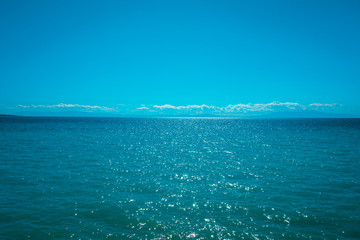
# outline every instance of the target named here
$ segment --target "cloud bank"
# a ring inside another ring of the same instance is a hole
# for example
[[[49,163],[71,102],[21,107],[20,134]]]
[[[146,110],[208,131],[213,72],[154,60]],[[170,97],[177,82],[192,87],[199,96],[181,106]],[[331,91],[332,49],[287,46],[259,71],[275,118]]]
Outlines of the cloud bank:
[[[109,112],[113,112],[118,111],[114,108],[107,107],[103,106],[89,105],[71,104],[67,104],[61,103],[60,104],[52,105],[18,105],[17,107],[21,108],[32,109],[49,109],[60,110],[71,109],[83,111],[96,111]]]
[[[148,110],[150,108],[143,106],[136,109],[141,110],[147,109]]]
[[[64,113],[69,111],[73,112],[94,113],[115,113],[123,116],[132,115],[136,116],[147,115],[161,115],[176,116],[185,115],[196,116],[200,115],[219,116],[255,116],[273,112],[296,112],[311,111],[334,112],[342,106],[341,104],[333,103],[313,103],[306,105],[293,102],[281,102],[276,101],[268,103],[264,103],[230,104],[225,106],[205,105],[207,104],[198,105],[194,104],[190,105],[172,105],[168,104],[160,105],[142,105],[136,108],[135,106],[122,106],[112,107],[93,105],[69,104],[62,103],[53,105],[17,105],[17,108],[25,109],[28,111],[45,112],[49,112],[53,113],[60,112]]]
[[[250,114],[269,112],[291,111],[332,110],[338,108],[343,105],[335,103],[328,104],[330,103],[321,104],[323,103],[314,103],[307,105],[303,105],[299,103],[289,102],[279,102],[275,101],[270,103],[260,103],[254,104],[250,103],[246,104],[230,104],[226,106],[218,106],[202,104],[203,105],[184,105],[176,106],[168,104],[148,106],[149,107],[143,106],[137,109],[139,110],[152,111],[156,110],[156,112],[161,113],[169,112],[180,114],[187,113],[196,114],[203,113],[224,115],[237,114],[241,115]]]
[[[330,108],[337,107],[341,107],[342,105],[337,103],[327,104],[315,103],[309,104],[310,107],[317,108]]]

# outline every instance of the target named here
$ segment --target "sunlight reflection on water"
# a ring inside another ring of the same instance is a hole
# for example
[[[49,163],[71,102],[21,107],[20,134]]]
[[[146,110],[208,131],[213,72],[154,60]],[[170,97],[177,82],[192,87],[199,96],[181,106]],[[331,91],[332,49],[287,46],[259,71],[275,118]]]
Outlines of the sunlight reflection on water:
[[[7,238],[54,239],[82,238],[89,239],[147,239],[162,238],[181,239],[185,238],[204,239],[263,239],[358,238],[360,233],[357,228],[360,222],[358,203],[360,195],[359,171],[360,141],[360,120],[247,120],[225,119],[127,119],[105,118],[24,118],[18,119],[2,120],[0,124],[1,135],[0,202],[2,229],[0,233]]]

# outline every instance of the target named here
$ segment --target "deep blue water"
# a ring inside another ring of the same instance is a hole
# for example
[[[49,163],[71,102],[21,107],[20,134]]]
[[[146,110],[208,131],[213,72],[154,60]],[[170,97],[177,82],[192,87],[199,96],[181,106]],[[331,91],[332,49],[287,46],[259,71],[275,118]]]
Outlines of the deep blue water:
[[[309,119],[265,120],[213,119],[141,119],[119,118],[49,118],[1,117],[0,125],[0,239],[181,239],[191,238],[198,239],[360,239],[360,119]]]

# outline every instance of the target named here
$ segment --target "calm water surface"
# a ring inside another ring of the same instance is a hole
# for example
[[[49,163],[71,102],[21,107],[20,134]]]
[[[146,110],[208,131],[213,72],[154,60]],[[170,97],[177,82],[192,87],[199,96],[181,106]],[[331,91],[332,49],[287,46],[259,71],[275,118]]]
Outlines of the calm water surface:
[[[360,239],[360,119],[302,119],[280,120],[196,119],[141,119],[119,118],[51,118],[1,117],[0,122],[0,239],[163,239]]]

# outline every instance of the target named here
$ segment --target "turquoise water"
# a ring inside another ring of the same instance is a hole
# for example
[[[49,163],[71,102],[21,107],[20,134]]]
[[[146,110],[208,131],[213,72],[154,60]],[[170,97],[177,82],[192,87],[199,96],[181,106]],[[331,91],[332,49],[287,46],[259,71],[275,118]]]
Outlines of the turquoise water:
[[[0,239],[202,239],[360,239],[360,119],[304,119],[270,120],[206,119],[141,119],[119,118],[51,118],[1,117],[0,123]]]

